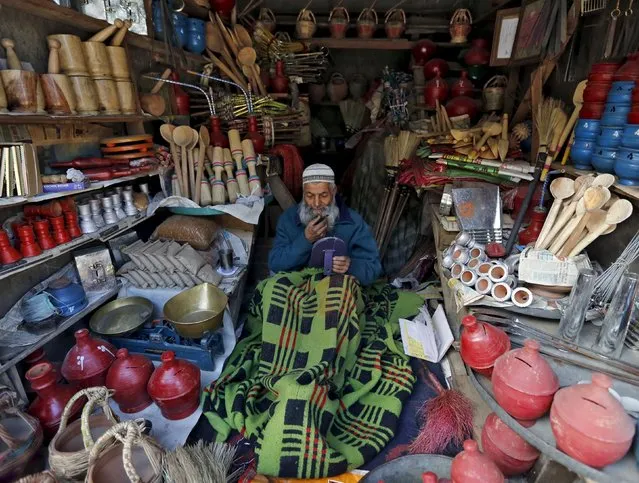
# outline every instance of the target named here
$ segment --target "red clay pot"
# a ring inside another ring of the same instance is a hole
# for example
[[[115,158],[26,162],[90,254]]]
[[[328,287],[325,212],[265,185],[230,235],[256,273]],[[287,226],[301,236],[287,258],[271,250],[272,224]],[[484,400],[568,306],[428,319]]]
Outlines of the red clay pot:
[[[591,73],[609,73],[614,74],[619,68],[623,64],[616,62],[601,62],[594,64],[591,68]]]
[[[209,0],[209,2],[211,9],[219,14],[224,17],[229,17],[235,5],[235,0]]]
[[[547,211],[544,207],[535,206],[532,214],[530,223],[526,229],[519,233],[519,243],[523,245],[527,245],[535,242],[538,238],[547,215]]]
[[[76,392],[76,389],[68,385],[59,384],[57,381],[57,373],[50,362],[42,362],[31,367],[26,373],[25,378],[29,381],[32,388],[38,395],[28,408],[28,413],[37,418],[40,422],[44,430],[45,436],[48,439],[52,438],[57,432],[64,409],[67,403]],[[73,408],[70,420],[75,420],[79,416],[84,402],[80,399]]]
[[[491,413],[485,420],[481,435],[482,445],[485,454],[489,456],[505,476],[513,476],[520,475],[529,471],[534,465],[540,454],[538,450],[528,443],[502,421],[495,413]]]
[[[584,104],[589,103],[600,103],[606,102],[607,96],[612,84],[611,82],[596,82],[589,82],[583,94]]]
[[[479,451],[477,443],[473,440],[466,440],[463,444],[464,450],[453,459],[451,467],[451,477],[453,483],[502,483],[505,481],[503,475],[495,463],[488,457]]]
[[[463,329],[461,333],[460,350],[462,358],[466,364],[479,373],[487,377],[491,377],[494,363],[498,357],[510,350],[510,340],[508,336],[504,331],[489,324],[478,321],[473,315],[468,315],[462,318]]]
[[[153,373],[154,367],[150,359],[142,355],[135,354],[131,355],[126,348],[122,348],[117,351],[115,360],[109,369],[106,378],[106,387],[115,390],[113,398],[118,404],[122,412],[127,413],[135,413],[144,409],[150,405],[152,401],[147,391],[147,386],[149,379]]]
[[[224,148],[229,148],[229,143],[228,138],[222,131],[220,118],[217,116],[211,116],[210,121],[210,142],[213,147],[218,146]]]
[[[435,53],[437,49],[436,43],[429,39],[425,39],[421,40],[414,45],[412,49],[412,53],[415,63],[419,65],[424,65]]]
[[[50,225],[48,219],[41,219],[33,221],[33,227],[38,239],[38,243],[43,250],[48,250],[53,248],[57,245],[52,236],[50,230]]]
[[[588,102],[583,105],[581,109],[579,114],[579,118],[584,119],[593,119],[597,120],[601,118],[605,109],[605,102]]]
[[[275,67],[275,74],[271,81],[271,88],[273,92],[278,93],[287,93],[289,85],[289,78],[286,76],[284,66],[284,61],[278,60]]]
[[[175,110],[178,115],[189,115],[190,111],[190,100],[188,95],[180,85],[176,84],[171,84],[171,88],[173,89],[173,97]],[[169,76],[171,80],[180,82],[179,76],[177,72],[172,72]]]
[[[69,197],[65,198],[62,198],[59,202],[61,206],[63,212],[67,212],[71,211],[76,212],[77,210],[75,202],[73,198]],[[128,162],[127,163],[123,163],[128,166]]]
[[[475,65],[484,65],[489,63],[490,59],[490,53],[487,48],[487,41],[483,39],[476,39],[471,42],[472,46],[466,53],[464,56],[464,61],[468,66]]]
[[[104,386],[108,370],[115,358],[116,348],[111,344],[99,338],[92,338],[89,333],[87,328],[75,331],[76,344],[68,351],[63,362],[61,371],[66,380],[70,383],[76,385],[81,388],[96,386]]]
[[[20,241],[20,251],[25,258],[34,257],[39,255],[43,252],[41,248],[36,241],[34,232],[31,226],[26,224],[21,226],[17,230],[17,234]]]
[[[639,53],[635,53],[628,56],[627,60],[615,73],[613,77],[613,81],[635,81],[639,80]]]
[[[448,86],[445,80],[442,79],[438,73],[435,78],[431,80],[425,85],[424,90],[424,95],[425,103],[428,107],[433,108],[436,106],[437,99],[441,105],[447,99],[448,93]]]
[[[622,459],[630,448],[635,431],[635,423],[625,411],[620,402],[611,395],[608,390],[612,385],[612,380],[604,374],[594,372],[591,384],[579,384],[564,388],[557,392],[550,413],[551,427],[559,449],[575,459],[595,468],[601,468]]]
[[[148,381],[147,390],[152,399],[160,408],[162,414],[166,419],[177,420],[188,417],[198,408],[200,392],[200,371],[198,367],[188,361],[176,359],[174,351],[164,351],[161,357],[162,364],[156,369]]]
[[[629,113],[628,118],[628,124],[639,124],[639,109],[638,111]]]
[[[550,408],[555,393],[559,387],[558,378],[548,363],[539,353],[540,344],[536,340],[526,339],[523,348],[512,350],[501,356],[495,361],[492,378],[492,385],[495,398],[502,408],[515,418],[524,426],[532,426],[535,420],[544,415]]]
[[[59,245],[70,242],[72,239],[65,226],[64,216],[58,216],[49,218],[52,228],[54,241]]]
[[[424,76],[427,80],[435,78],[439,74],[440,77],[445,77],[448,72],[449,68],[448,62],[444,60],[439,58],[435,58],[428,61],[424,66],[423,70]]]
[[[448,115],[450,117],[460,116],[466,114],[473,120],[478,116],[480,110],[478,102],[471,98],[466,96],[459,96],[448,101],[445,107]]]
[[[588,83],[594,82],[598,82],[611,83],[613,78],[614,73],[610,72],[591,72],[588,77]]]
[[[2,265],[6,265],[14,263],[23,258],[19,251],[12,246],[10,242],[7,234],[4,229],[0,229],[0,262]]]
[[[455,81],[451,86],[451,98],[454,98],[462,96],[473,97],[474,91],[474,86],[472,82],[468,77],[468,73],[464,69],[461,73],[460,78]]]
[[[65,222],[69,235],[74,239],[82,236],[82,232],[79,223],[78,216],[77,212],[73,211],[65,211],[64,214]]]
[[[25,205],[23,209],[24,215],[27,217],[34,217],[38,216],[45,217],[53,217],[62,215],[62,207],[59,201],[52,201],[42,205]]]

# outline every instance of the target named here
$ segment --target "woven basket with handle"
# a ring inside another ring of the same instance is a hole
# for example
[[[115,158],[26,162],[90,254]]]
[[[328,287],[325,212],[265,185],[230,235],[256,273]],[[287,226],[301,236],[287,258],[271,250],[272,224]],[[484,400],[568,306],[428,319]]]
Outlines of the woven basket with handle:
[[[484,105],[484,111],[495,111],[502,110],[504,105],[505,90],[508,80],[506,76],[500,75],[495,75],[488,80],[484,86],[482,94]]]
[[[311,39],[316,29],[316,20],[314,15],[312,11],[307,9],[302,9],[299,13],[297,18],[296,27],[296,33],[298,38],[304,40]]]

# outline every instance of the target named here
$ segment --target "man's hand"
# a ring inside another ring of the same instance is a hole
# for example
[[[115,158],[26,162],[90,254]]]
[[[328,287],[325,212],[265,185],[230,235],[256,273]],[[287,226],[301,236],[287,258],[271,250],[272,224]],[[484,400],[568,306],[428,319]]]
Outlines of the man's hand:
[[[348,270],[350,266],[351,262],[350,258],[346,256],[335,256],[333,258],[332,271],[338,274],[345,274]]]
[[[328,225],[326,218],[322,217],[317,217],[306,226],[304,233],[305,237],[309,242],[313,243],[318,240],[326,236]]]

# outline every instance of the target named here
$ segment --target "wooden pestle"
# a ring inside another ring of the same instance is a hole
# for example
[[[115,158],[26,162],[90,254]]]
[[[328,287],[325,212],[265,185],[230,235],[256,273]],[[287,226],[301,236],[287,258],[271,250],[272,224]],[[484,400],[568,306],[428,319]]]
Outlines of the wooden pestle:
[[[211,204],[214,205],[224,204],[226,197],[222,176],[224,161],[223,149],[217,145],[213,150],[213,168],[215,175],[215,180],[212,185],[212,199]]]
[[[246,172],[243,168],[242,160],[243,158],[243,154],[240,135],[239,131],[235,129],[231,129],[228,133],[229,142],[231,155],[236,165],[236,178],[240,192],[244,196],[250,196],[250,190],[247,177]]]
[[[6,52],[7,67],[11,70],[22,70],[21,63],[14,49],[15,43],[12,39],[4,38],[0,42],[0,44],[5,48]]]
[[[60,72],[59,50],[61,46],[60,42],[56,39],[50,38],[48,41],[48,45],[50,50],[49,54],[48,65],[48,74],[59,74]]]
[[[249,188],[252,194],[262,197],[263,195],[262,189],[259,177],[257,176],[256,167],[256,163],[257,161],[252,140],[246,139],[241,142],[244,158],[248,168],[249,174]]]
[[[113,38],[111,42],[111,46],[120,46],[123,42],[128,30],[132,25],[133,22],[129,19],[126,19],[122,24]]]
[[[119,19],[116,19],[113,24],[109,25],[110,26],[104,28],[98,32],[88,39],[88,41],[93,42],[103,42],[109,38],[115,31],[123,26],[123,21]]]
[[[224,163],[224,168],[226,172],[227,176],[227,191],[230,203],[234,203],[237,199],[239,189],[237,180],[233,176],[233,161],[230,150],[231,149],[225,148],[223,149]]]

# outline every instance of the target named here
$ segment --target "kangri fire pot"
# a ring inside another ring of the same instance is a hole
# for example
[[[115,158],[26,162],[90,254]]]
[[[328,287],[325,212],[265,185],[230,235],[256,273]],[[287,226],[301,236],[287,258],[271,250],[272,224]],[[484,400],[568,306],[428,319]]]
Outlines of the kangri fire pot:
[[[510,340],[508,336],[504,331],[489,324],[478,321],[473,315],[468,315],[462,318],[463,329],[461,335],[460,350],[462,358],[466,364],[479,373],[487,377],[492,375],[494,363],[500,356],[510,350]]]

